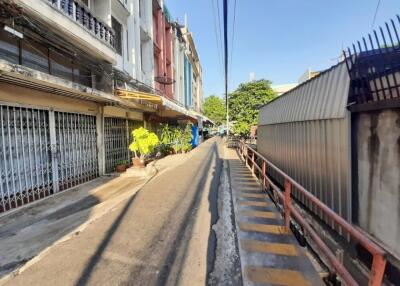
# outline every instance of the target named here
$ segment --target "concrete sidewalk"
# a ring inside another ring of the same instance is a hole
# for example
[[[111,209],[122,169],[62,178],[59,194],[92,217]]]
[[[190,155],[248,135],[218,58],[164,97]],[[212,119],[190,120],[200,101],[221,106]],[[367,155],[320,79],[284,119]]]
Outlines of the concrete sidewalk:
[[[292,232],[285,229],[283,219],[272,201],[246,166],[240,159],[235,149],[230,149],[225,152],[229,167],[230,179],[237,230],[238,241],[243,278],[243,285],[281,285],[312,286],[325,285],[310,261],[306,248],[300,247]]]
[[[65,191],[15,210],[0,216],[0,278],[15,270],[15,274],[24,269],[24,264],[28,263],[26,267],[38,260],[52,247],[77,235],[93,222],[109,212],[121,202],[133,196],[151,177],[136,177],[115,174],[108,176],[104,176],[69,190]],[[187,159],[188,155],[175,155],[166,157],[153,163],[152,169],[159,174],[171,167],[178,165]]]
[[[210,209],[211,192],[218,184],[219,177],[216,175],[220,160],[218,153],[218,139],[211,139],[201,145],[189,154],[173,156],[174,160],[169,162],[164,161],[164,171],[153,178],[134,195],[133,189],[139,184],[124,178],[116,181],[123,185],[119,189],[129,189],[125,197],[80,231],[75,231],[67,238],[52,245],[47,251],[29,262],[14,276],[2,281],[2,285],[159,285],[204,285],[206,280],[208,243],[211,221]],[[43,239],[43,235],[36,237],[32,235],[19,243],[20,248],[29,248],[31,244]],[[58,219],[51,224],[55,225],[63,219],[67,219],[70,224],[75,220],[69,217],[61,218],[57,215],[52,215]],[[28,225],[19,235],[21,241],[30,230]],[[84,222],[94,211],[90,209],[79,222]],[[50,220],[46,218],[42,222],[48,224]],[[111,186],[110,191],[118,192]],[[12,245],[11,236],[8,244]],[[13,251],[18,251],[15,246]]]

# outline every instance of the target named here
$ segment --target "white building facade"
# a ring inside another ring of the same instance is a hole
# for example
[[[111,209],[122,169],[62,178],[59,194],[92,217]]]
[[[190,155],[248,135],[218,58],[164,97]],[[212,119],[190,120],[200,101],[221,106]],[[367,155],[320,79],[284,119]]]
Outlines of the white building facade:
[[[160,122],[175,122],[183,118],[197,123],[197,115],[154,90],[155,84],[153,38],[153,1],[142,0],[4,0],[0,6],[0,136],[0,178],[0,213],[73,187],[115,170],[117,164],[130,161],[131,155],[127,149],[130,139],[130,131],[139,126],[155,126]],[[183,60],[171,63],[175,66],[175,78],[177,89],[176,101],[182,102]],[[183,50],[178,50],[177,57],[181,59]]]

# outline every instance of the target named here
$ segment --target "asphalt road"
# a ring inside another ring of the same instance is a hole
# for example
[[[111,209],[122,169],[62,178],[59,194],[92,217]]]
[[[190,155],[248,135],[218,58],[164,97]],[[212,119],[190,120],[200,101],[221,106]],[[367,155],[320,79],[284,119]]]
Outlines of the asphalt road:
[[[51,248],[40,260],[28,265],[24,271],[10,280],[6,285],[203,285],[208,284],[209,274],[215,268],[216,254],[216,235],[211,229],[218,219],[218,191],[223,164],[221,157],[221,139],[213,138],[200,146],[175,166],[158,175],[132,197],[126,200],[72,238]]]

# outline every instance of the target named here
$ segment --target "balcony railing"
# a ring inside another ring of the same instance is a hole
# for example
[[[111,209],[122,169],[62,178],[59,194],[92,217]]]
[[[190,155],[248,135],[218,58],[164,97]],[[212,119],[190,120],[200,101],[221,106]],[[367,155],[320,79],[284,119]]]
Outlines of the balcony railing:
[[[111,47],[115,49],[115,38],[113,30],[109,26],[99,19],[82,3],[78,0],[48,0],[49,3],[54,7],[65,14],[84,28],[101,40]]]

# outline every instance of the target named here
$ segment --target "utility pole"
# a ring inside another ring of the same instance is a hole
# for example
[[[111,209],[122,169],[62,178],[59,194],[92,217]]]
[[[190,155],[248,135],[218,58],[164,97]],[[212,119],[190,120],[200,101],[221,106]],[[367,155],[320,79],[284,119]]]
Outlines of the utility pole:
[[[223,6],[224,24],[224,56],[225,76],[225,94],[226,114],[226,123],[227,137],[229,134],[229,120],[228,91],[228,0],[224,0],[223,2],[224,8]]]

